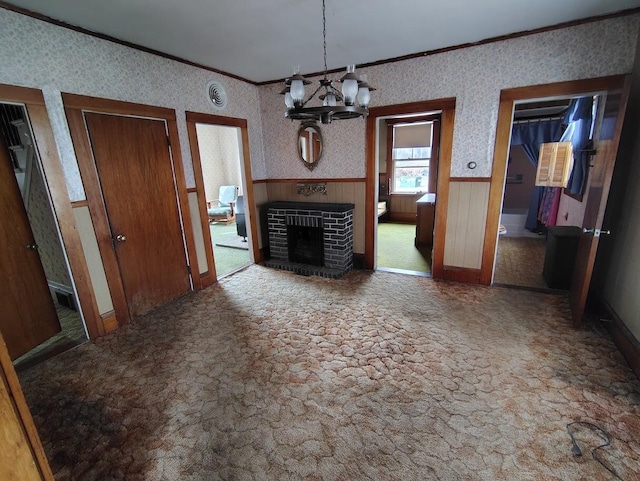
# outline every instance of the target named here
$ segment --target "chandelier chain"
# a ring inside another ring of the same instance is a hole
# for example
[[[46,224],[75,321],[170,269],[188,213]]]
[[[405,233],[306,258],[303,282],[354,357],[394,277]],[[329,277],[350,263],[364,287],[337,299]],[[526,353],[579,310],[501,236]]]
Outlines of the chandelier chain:
[[[335,119],[352,119],[366,116],[368,112],[368,106],[370,97],[369,92],[374,89],[355,75],[355,65],[347,65],[347,73],[339,80],[342,84],[341,92],[333,86],[333,81],[328,79],[326,17],[326,0],[322,0],[322,23],[323,45],[324,75],[314,92],[305,99],[305,86],[311,83],[300,74],[299,67],[294,70],[294,76],[285,80],[285,89],[281,92],[285,97],[286,110],[285,117],[290,119],[311,122],[319,121],[325,124],[329,124]],[[322,102],[322,106],[307,106],[315,97]],[[316,96],[321,90],[325,92],[321,95]],[[337,102],[344,102],[344,105],[338,105]]]
[[[322,3],[323,28],[323,41],[324,63],[324,74],[325,80],[327,77],[327,58],[326,35],[326,11],[325,0],[323,0]]]

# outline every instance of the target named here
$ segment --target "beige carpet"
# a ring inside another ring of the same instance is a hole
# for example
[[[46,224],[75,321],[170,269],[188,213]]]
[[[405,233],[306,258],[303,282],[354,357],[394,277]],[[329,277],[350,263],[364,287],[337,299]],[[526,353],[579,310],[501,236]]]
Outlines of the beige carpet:
[[[536,238],[499,236],[496,265],[494,279],[494,283],[535,288],[547,289],[548,287],[542,275],[544,263],[546,244],[546,237]]]
[[[607,335],[594,328],[576,332],[571,326],[565,297],[528,291],[463,285],[392,273],[355,271],[338,280],[299,276],[254,265],[205,290],[185,297],[101,339],[83,345],[20,374],[24,389],[57,480],[405,480],[609,480],[610,476],[588,453],[599,443],[596,435],[582,429],[575,435],[586,455],[574,459],[565,425],[578,418],[598,423],[610,433],[613,445],[599,453],[626,481],[640,479],[640,385]]]

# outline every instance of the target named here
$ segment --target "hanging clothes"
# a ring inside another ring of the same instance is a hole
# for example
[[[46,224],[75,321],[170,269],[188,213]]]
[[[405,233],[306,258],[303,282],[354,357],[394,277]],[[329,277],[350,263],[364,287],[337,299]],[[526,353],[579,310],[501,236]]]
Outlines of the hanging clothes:
[[[522,145],[523,148],[529,160],[534,166],[538,165],[539,152],[541,143],[555,142],[560,140],[564,128],[563,119],[554,119],[552,120],[533,121],[524,123],[517,123],[512,126],[511,145]],[[544,190],[544,187],[535,187],[531,196],[525,227],[534,232],[539,230],[539,223],[538,218]]]
[[[542,199],[540,205],[538,213],[538,221],[546,227],[555,226],[557,222],[557,217],[562,190],[562,188],[554,187],[543,187]]]

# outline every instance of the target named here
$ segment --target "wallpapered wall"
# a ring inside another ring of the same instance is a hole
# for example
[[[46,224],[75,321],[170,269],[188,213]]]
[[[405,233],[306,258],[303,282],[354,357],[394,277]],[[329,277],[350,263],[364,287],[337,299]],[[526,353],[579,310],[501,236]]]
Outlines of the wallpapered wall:
[[[188,187],[195,186],[183,111],[214,112],[205,95],[206,84],[211,78],[223,82],[229,97],[229,106],[221,114],[248,119],[253,178],[360,178],[365,176],[364,146],[365,122],[361,120],[339,122],[323,127],[325,150],[318,168],[311,173],[296,159],[295,138],[298,123],[284,119],[284,107],[279,84],[257,87],[223,76],[39,21],[8,10],[0,9],[0,82],[43,89],[64,167],[72,201],[82,199],[84,195],[62,108],[60,92],[69,92],[173,108],[177,110],[182,153]],[[499,94],[504,88],[624,73],[631,70],[640,17],[635,15],[607,20],[360,70],[378,90],[373,95],[372,106],[448,97],[457,97],[452,170],[452,176],[490,176]],[[472,159],[478,166],[473,172],[465,166]],[[296,59],[304,66],[305,59]]]
[[[242,195],[242,184],[240,164],[240,149],[238,137],[239,129],[235,127],[229,127],[204,124],[196,124],[199,150],[201,158],[206,199],[210,200],[219,199],[219,186],[224,185],[236,185],[239,189],[238,195]]]
[[[62,248],[56,227],[56,221],[50,206],[43,178],[37,166],[33,166],[28,196],[27,213],[29,220],[38,249],[38,253],[44,269],[47,280],[72,288],[71,281],[67,269]]]
[[[216,114],[247,119],[248,124],[253,176],[257,179],[265,178],[266,172],[262,152],[262,138],[260,114],[258,107],[258,88],[247,83],[56,26],[0,8],[0,83],[39,88],[43,90],[56,141],[63,164],[71,200],[80,200],[85,198],[75,157],[63,111],[60,91],[172,108],[176,109],[182,154],[188,187],[195,187],[184,112],[191,111]],[[206,96],[206,86],[209,80],[217,80],[225,86],[229,100],[227,108],[220,112],[214,110]]]
[[[391,105],[430,99],[457,97],[451,176],[488,177],[491,171],[500,89],[626,73],[632,69],[640,15],[605,20],[547,32],[359,70],[378,91],[373,92],[371,106]],[[334,178],[365,177],[365,121],[339,121],[322,127],[325,143],[323,156],[317,168],[311,173],[298,162],[294,141],[297,125],[283,118],[284,108],[280,83],[260,87],[265,159],[269,178]],[[470,160],[478,164],[474,171],[465,166]],[[295,59],[301,66],[304,71],[304,59]]]
[[[614,311],[621,318],[635,338],[636,342],[640,341],[640,279],[638,275],[640,268],[640,188],[640,117],[640,50],[637,50],[627,113],[621,139],[616,169],[623,168],[614,179],[612,186],[615,203],[610,200],[603,227],[612,230],[612,235],[601,239],[598,252],[597,271],[604,265],[603,275],[599,280],[605,279],[603,297]],[[640,36],[637,47],[640,48]]]

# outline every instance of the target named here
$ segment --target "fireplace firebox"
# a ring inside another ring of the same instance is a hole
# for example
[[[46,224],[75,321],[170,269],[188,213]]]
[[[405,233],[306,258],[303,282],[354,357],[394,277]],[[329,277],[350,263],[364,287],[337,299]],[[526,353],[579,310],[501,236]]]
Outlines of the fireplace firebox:
[[[287,239],[289,251],[289,262],[299,263],[317,266],[323,266],[324,259],[323,238],[323,229],[318,227],[287,225]]]

